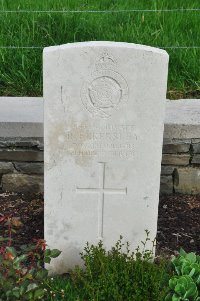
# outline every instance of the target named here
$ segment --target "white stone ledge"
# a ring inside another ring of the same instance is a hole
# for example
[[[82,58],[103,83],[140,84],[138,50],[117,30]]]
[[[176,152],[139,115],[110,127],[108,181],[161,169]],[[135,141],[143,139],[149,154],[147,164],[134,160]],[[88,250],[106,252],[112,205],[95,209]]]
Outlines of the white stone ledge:
[[[43,137],[43,97],[0,97],[0,137]]]
[[[43,137],[43,97],[0,97],[0,137]],[[166,108],[165,127],[164,138],[170,138],[168,139],[179,138],[187,139],[196,138],[200,138],[200,99],[189,99],[185,100],[166,101]]]
[[[200,138],[200,99],[186,99],[182,100],[167,100],[166,104],[165,125],[164,138],[171,138],[169,139],[177,138],[181,139],[182,138],[190,139],[191,138]]]

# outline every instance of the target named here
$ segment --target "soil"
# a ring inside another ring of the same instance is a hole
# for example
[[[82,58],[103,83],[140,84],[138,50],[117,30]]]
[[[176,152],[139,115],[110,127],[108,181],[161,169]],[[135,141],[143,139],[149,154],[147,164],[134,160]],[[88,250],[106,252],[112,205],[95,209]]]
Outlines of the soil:
[[[164,196],[160,197],[159,211],[158,216],[157,248],[157,254],[164,254],[166,255],[177,254],[181,247],[188,252],[192,251],[196,252],[200,255],[200,195],[195,196],[187,195],[173,195],[169,196]]]
[[[187,252],[192,251],[196,252],[200,255],[200,195],[196,196],[184,195],[172,195],[168,196],[161,196],[159,206],[158,226],[157,243],[157,249],[156,251],[157,255],[162,255],[169,256],[177,253],[181,247],[187,251]],[[43,207],[44,203],[42,194],[33,195],[10,193],[0,193],[0,215],[12,216],[21,220],[22,224],[13,235],[13,245],[18,248],[20,245],[32,243],[34,239],[43,239]],[[5,231],[8,227],[0,223],[0,237],[5,235]],[[0,246],[3,244],[1,241]]]

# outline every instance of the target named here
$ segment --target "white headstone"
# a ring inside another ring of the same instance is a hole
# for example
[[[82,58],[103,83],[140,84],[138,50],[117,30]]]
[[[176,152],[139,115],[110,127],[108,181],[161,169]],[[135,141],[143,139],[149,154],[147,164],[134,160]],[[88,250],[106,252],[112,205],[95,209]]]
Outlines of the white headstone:
[[[45,238],[50,248],[57,248],[62,251],[62,255],[51,263],[50,269],[55,272],[63,272],[81,262],[79,254],[83,249],[87,242],[96,244],[102,239],[108,249],[119,239],[120,235],[130,242],[133,248],[137,246],[139,242],[145,238],[145,229],[149,230],[152,238],[156,237],[163,132],[164,110],[166,94],[168,62],[168,56],[165,51],[135,44],[108,42],[85,42],[46,48],[44,52],[44,75],[45,127]]]

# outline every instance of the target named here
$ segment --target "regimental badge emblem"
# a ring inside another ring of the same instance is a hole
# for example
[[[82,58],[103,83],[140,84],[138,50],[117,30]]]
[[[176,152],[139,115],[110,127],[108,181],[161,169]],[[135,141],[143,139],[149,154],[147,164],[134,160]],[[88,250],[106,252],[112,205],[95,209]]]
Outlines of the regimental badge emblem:
[[[117,61],[107,52],[105,52],[98,57],[93,70],[91,73],[91,77],[88,81],[83,84],[81,91],[81,96],[82,102],[86,110],[94,117],[109,118],[115,110],[119,109],[121,103],[128,101],[128,86],[125,80],[122,75],[117,72]]]

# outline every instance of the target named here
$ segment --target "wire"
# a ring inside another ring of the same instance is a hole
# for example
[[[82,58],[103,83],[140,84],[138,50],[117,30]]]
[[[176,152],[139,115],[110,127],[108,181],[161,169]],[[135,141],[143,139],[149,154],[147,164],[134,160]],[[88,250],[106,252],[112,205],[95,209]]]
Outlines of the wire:
[[[0,46],[0,49],[42,49],[46,47],[51,47],[52,45],[50,46],[43,46],[45,47],[37,46]],[[151,47],[159,48],[164,49],[200,49],[200,46],[149,46]],[[56,46],[58,45],[54,45],[52,46]],[[146,45],[148,46],[150,45]]]
[[[0,49],[43,49],[45,47],[47,46],[42,47],[38,46],[0,46]]]
[[[200,46],[170,46],[162,47],[154,46],[154,47],[166,49],[200,49]]]
[[[46,47],[47,46],[42,47],[38,46],[0,46],[0,49],[42,49]],[[47,47],[49,47],[48,45]]]
[[[36,10],[31,11],[29,10],[14,10],[10,11],[4,10],[0,10],[1,15],[3,13],[122,13],[141,12],[175,12],[200,11],[200,8],[179,8],[177,9],[149,9],[143,10],[139,9],[125,10],[51,10],[53,11],[45,10],[40,10],[42,11]]]

